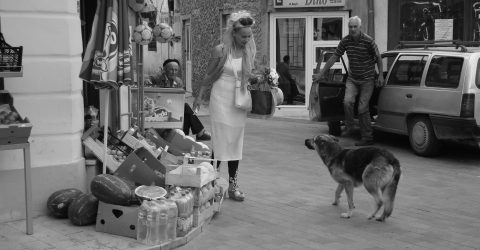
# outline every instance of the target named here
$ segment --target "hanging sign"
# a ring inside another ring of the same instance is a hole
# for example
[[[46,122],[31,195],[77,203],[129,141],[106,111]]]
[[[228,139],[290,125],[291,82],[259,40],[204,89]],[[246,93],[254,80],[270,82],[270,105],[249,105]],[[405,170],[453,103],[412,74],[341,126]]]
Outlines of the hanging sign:
[[[345,6],[345,1],[347,0],[274,0],[274,7],[277,8],[290,8],[309,7],[341,7]]]

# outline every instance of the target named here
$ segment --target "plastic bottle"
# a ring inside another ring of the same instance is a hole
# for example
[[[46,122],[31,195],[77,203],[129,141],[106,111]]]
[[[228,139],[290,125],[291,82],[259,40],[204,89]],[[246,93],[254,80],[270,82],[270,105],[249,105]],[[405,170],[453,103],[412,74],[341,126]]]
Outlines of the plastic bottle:
[[[160,200],[156,200],[151,202],[151,208],[150,212],[147,216],[147,220],[149,225],[149,231],[147,239],[147,245],[157,245],[168,240],[167,235],[168,211],[168,207],[164,199]]]
[[[192,192],[188,189],[186,191],[185,189],[185,194],[187,201],[187,226],[189,232],[193,226],[193,215],[194,201],[194,197]]]
[[[171,199],[167,199],[169,200],[165,200],[168,207],[168,215],[167,230],[166,228],[167,234],[167,239],[170,240],[174,240],[176,237],[177,221],[178,213],[178,209],[175,201]]]
[[[147,201],[143,201],[142,205],[139,208],[137,223],[137,240],[143,243],[144,244],[146,244],[147,232],[147,215],[148,211],[147,206]]]
[[[178,211],[177,221],[176,234],[178,236],[183,236],[185,235],[187,231],[186,220],[187,218],[185,217],[187,212],[186,210],[187,208],[185,195],[183,195],[178,192],[177,192],[172,196],[169,198],[176,202],[177,207]]]

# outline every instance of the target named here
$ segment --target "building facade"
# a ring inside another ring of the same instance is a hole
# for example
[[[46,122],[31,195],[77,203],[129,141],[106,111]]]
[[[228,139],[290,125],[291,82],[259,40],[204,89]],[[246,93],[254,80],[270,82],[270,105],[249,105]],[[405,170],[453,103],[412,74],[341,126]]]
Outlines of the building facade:
[[[185,79],[191,79],[194,91],[199,86],[195,86],[204,76],[210,52],[213,46],[221,42],[222,34],[229,16],[233,11],[244,10],[251,12],[256,21],[253,27],[254,38],[257,46],[255,67],[274,67],[286,55],[290,55],[290,70],[296,81],[297,93],[292,104],[281,105],[277,111],[277,115],[298,116],[308,116],[308,96],[312,81],[312,77],[317,67],[318,60],[325,52],[330,51],[336,47],[342,37],[348,34],[348,17],[353,16],[359,16],[363,21],[363,28],[366,33],[375,37],[381,49],[386,51],[387,23],[387,2],[378,0],[359,0],[355,1],[341,0],[330,1],[306,0],[270,0],[266,1],[254,0],[213,0],[209,1],[178,1],[175,10],[182,19],[181,25],[184,32],[188,29],[191,34],[183,37],[184,43],[190,46],[183,51],[188,52],[182,55],[185,69]]]
[[[298,0],[241,0],[237,1],[227,0],[198,0],[196,1],[175,1],[175,13],[180,16],[181,22],[174,24],[189,35],[183,37],[183,54],[178,56],[183,58],[185,79],[196,89],[196,84],[203,78],[211,47],[221,42],[222,30],[230,13],[242,9],[250,11],[256,20],[253,30],[257,46],[256,67],[274,67],[286,55],[290,55],[290,68],[295,80],[298,93],[295,97],[292,105],[285,104],[278,107],[277,115],[298,116],[304,117],[308,115],[308,104],[309,92],[312,82],[312,76],[325,61],[324,54],[334,49],[342,37],[348,34],[348,17],[359,16],[362,20],[362,30],[374,38],[381,52],[392,49],[402,40],[449,40],[480,41],[480,0],[431,0],[425,1],[403,0]],[[340,61],[332,68],[341,68]]]

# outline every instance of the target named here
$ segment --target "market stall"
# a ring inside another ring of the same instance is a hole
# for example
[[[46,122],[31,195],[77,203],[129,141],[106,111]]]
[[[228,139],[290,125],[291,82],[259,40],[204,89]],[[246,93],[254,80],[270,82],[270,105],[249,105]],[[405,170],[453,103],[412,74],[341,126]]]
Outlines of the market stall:
[[[52,194],[47,202],[51,215],[60,218],[69,218],[74,225],[84,225],[95,224],[96,231],[128,237],[132,238],[144,244],[172,248],[185,244],[201,231],[208,223],[215,213],[219,212],[228,187],[227,181],[219,177],[210,147],[184,134],[181,130],[184,118],[185,90],[170,88],[144,88],[143,55],[142,47],[154,40],[163,43],[169,43],[174,37],[171,27],[165,23],[160,23],[151,28],[144,19],[143,11],[156,11],[150,1],[123,1],[114,0],[110,1],[98,1],[92,32],[85,54],[80,77],[103,91],[104,107],[100,118],[103,122],[88,122],[91,126],[85,130],[82,139],[86,151],[102,163],[102,172],[93,177],[89,186],[90,192],[86,193],[67,187]],[[110,96],[119,90],[121,86],[127,86],[130,97],[129,128],[117,130],[109,126],[110,106]],[[127,12],[134,10],[138,18],[135,27],[128,23]],[[89,117],[95,120],[96,114]],[[128,33],[130,26],[133,32]]]

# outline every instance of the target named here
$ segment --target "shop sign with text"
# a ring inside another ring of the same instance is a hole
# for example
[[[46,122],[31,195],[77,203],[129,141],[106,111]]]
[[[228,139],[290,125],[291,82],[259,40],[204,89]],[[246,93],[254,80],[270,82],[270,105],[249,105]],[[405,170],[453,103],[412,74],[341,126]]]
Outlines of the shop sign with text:
[[[309,7],[332,7],[345,6],[345,1],[347,0],[274,0],[275,5],[275,8],[290,8]]]

